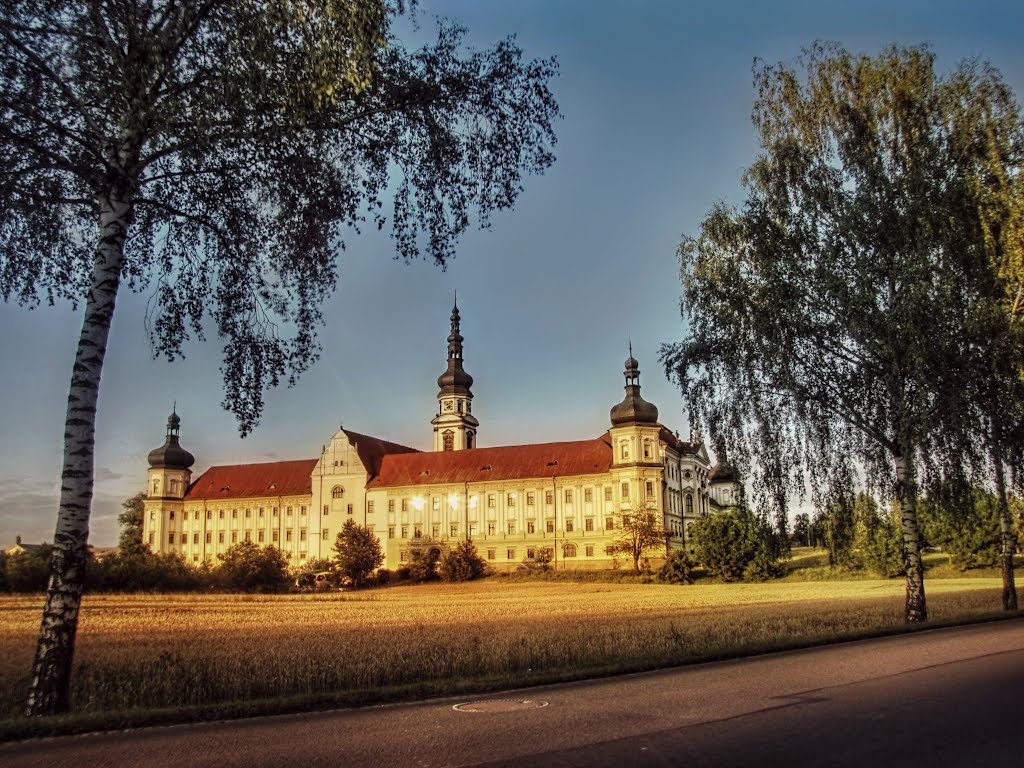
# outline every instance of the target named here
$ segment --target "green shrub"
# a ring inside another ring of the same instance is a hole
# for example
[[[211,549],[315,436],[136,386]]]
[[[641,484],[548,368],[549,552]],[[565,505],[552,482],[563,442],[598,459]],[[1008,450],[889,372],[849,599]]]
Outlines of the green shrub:
[[[476,579],[484,575],[487,569],[487,564],[477,551],[472,541],[467,540],[462,542],[444,556],[440,562],[439,575],[444,581],[453,582],[462,582]]]
[[[694,565],[686,552],[682,551],[673,551],[669,556],[659,571],[658,578],[662,582],[674,584],[692,584],[694,580],[693,573]]]
[[[225,553],[217,556],[223,562],[217,570],[217,575],[225,587],[245,591],[277,592],[286,590],[292,580],[289,572],[288,559],[282,551],[272,545],[262,548],[250,541],[243,541],[231,546]]]
[[[697,557],[711,575],[716,576],[728,582],[742,580],[755,581],[774,577],[780,573],[778,545],[773,528],[763,519],[744,506],[739,506],[699,516],[690,529]]]

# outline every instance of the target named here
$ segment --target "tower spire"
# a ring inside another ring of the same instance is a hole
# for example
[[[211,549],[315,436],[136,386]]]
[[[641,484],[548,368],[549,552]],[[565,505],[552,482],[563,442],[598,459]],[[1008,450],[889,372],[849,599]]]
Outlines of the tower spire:
[[[460,317],[456,294],[450,318],[451,325],[447,348],[447,368],[438,379],[438,412],[433,421],[435,450],[453,450],[475,447],[478,422],[471,414],[473,377],[463,369],[463,337],[460,331]]]
[[[658,410],[656,406],[644,400],[640,394],[640,371],[638,362],[632,355],[631,340],[629,346],[629,356],[625,362],[625,368],[623,373],[625,378],[625,397],[622,402],[612,408],[610,414],[613,427],[629,423],[657,423],[658,417]]]

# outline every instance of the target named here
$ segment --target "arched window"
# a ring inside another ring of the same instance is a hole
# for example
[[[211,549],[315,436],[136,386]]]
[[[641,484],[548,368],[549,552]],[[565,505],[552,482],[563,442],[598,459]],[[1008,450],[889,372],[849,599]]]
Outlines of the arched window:
[[[448,430],[443,433],[443,451],[450,451],[454,450],[454,434],[452,431]]]
[[[474,434],[471,432],[466,432],[466,449],[472,449],[473,447]]]
[[[577,557],[577,546],[572,543],[566,543],[563,548],[563,554],[565,558],[573,557]]]
[[[335,486],[332,490],[332,498],[337,499],[343,498],[344,494],[344,488],[340,486]]]
[[[693,517],[693,498],[691,494],[687,494],[685,503],[686,505],[686,515]]]

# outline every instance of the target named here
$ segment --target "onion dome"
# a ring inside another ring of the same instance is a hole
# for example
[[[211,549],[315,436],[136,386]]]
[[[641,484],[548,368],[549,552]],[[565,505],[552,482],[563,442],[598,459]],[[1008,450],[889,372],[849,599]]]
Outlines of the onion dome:
[[[194,456],[179,445],[179,435],[180,419],[176,413],[172,411],[167,423],[167,431],[164,445],[148,453],[148,461],[151,468],[162,468],[189,469],[195,462]]]
[[[655,405],[644,400],[640,395],[639,375],[640,373],[638,363],[632,356],[630,348],[630,355],[625,363],[624,375],[626,380],[625,390],[626,394],[624,400],[613,407],[610,412],[611,423],[614,427],[633,423],[650,424],[656,424],[658,420],[658,410]]]
[[[473,377],[463,369],[463,337],[460,333],[460,316],[457,305],[454,304],[451,316],[451,332],[448,338],[448,369],[438,377],[437,382],[442,394],[456,394],[471,395],[469,390],[473,383]]]

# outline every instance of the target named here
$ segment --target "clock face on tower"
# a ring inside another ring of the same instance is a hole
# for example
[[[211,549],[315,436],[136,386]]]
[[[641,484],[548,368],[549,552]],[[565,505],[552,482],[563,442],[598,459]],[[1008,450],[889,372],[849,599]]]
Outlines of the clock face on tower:
[[[453,404],[451,401],[447,401],[444,405],[444,410],[449,411],[453,410]]]

